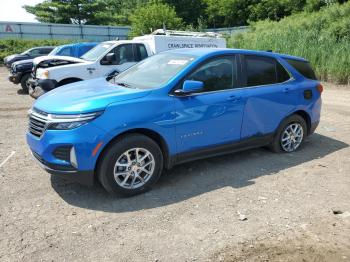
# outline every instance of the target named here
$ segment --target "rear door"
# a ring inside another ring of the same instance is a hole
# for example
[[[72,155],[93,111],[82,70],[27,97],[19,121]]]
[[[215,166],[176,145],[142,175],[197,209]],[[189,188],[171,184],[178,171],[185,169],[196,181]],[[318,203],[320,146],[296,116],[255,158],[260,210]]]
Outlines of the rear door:
[[[247,93],[247,98],[242,126],[242,139],[257,136],[267,135],[271,134],[275,131],[282,119],[286,117],[294,109],[297,99],[297,91],[290,75],[280,62],[272,57],[252,55],[244,55],[242,65],[244,78],[243,85]]]

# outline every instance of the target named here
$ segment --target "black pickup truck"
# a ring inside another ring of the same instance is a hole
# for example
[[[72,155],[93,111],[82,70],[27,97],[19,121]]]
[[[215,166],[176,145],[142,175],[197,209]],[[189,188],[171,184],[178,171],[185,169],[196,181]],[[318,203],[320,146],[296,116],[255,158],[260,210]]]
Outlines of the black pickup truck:
[[[33,65],[33,59],[27,59],[29,60],[24,60],[16,62],[14,62],[11,66],[10,70],[9,81],[13,82],[15,84],[21,84],[23,91],[28,92],[30,85],[28,81],[31,76],[32,69]]]
[[[20,54],[16,54],[10,55],[4,58],[4,65],[8,68],[10,68],[12,64],[13,63],[17,61],[32,59],[33,59],[40,56],[44,56],[50,53],[55,47],[51,46],[44,46],[40,47],[37,47],[29,49]]]

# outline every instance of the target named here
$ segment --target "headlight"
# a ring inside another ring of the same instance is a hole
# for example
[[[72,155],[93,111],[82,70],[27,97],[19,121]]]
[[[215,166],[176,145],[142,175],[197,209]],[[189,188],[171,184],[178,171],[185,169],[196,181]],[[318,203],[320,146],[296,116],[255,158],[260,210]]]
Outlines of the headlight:
[[[37,70],[37,76],[36,74],[37,78],[45,79],[48,79],[49,77],[49,71],[47,70]]]
[[[67,130],[76,128],[81,126],[95,119],[103,113],[103,111],[99,111],[97,112],[84,114],[72,115],[59,115],[49,114],[48,117],[49,121],[48,126],[47,128],[53,130]]]

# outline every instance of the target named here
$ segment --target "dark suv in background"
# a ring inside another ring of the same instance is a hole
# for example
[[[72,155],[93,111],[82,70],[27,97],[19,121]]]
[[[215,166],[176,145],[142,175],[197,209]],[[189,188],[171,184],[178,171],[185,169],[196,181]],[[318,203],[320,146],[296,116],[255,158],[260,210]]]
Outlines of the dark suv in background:
[[[16,84],[20,84],[24,92],[28,92],[30,87],[29,78],[30,80],[33,67],[33,59],[27,59],[12,63],[10,70],[10,73],[8,78],[10,82]],[[87,42],[85,43],[76,43],[58,46],[52,50],[53,51],[47,55],[49,56],[63,56],[80,57],[98,44],[95,42]]]
[[[55,47],[51,46],[44,46],[40,47],[37,47],[29,49],[20,54],[15,54],[8,56],[7,55],[4,59],[4,65],[8,68],[10,68],[12,64],[13,63],[17,61],[23,60],[36,58],[36,57],[48,55]]]

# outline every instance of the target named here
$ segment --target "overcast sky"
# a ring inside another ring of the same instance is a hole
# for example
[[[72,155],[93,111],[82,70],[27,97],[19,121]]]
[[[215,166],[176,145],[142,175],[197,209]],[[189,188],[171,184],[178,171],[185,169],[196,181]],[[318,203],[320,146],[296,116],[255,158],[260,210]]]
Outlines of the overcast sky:
[[[43,0],[1,0],[0,3],[1,3],[0,14],[0,21],[8,21],[29,22],[38,22],[33,15],[26,12],[22,7],[24,5],[34,5],[38,3],[43,2]]]

